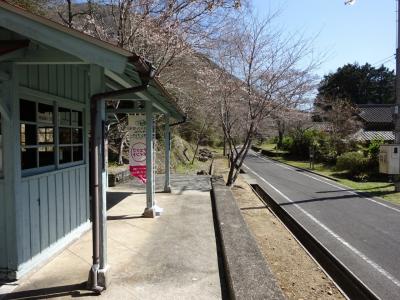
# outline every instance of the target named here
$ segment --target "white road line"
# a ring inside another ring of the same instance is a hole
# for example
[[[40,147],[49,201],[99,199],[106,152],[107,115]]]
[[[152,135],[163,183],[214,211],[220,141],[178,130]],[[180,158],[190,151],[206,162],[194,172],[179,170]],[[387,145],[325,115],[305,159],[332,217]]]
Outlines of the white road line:
[[[309,174],[302,173],[300,174],[306,176],[315,180],[326,184],[336,188],[340,190],[359,197],[362,196],[362,198],[370,201],[374,203],[400,213],[400,209],[395,208],[386,204],[373,199],[368,197],[365,197],[353,191],[349,191],[348,189],[341,187],[330,182],[331,180],[327,178],[325,179],[321,179]],[[266,161],[271,162],[281,167],[290,170],[295,171],[297,170],[293,167],[289,167],[287,166],[272,160],[269,160],[256,153],[255,152],[256,157],[257,157]]]
[[[281,196],[288,201],[292,203],[298,209],[308,217],[314,222],[321,227],[326,231],[333,237],[356,255],[358,256],[382,275],[388,279],[394,284],[398,287],[400,287],[400,282],[392,275],[376,263],[370,259],[364,254],[360,251],[354,247],[325,225],[297,204],[275,187],[267,181],[257,173],[244,164],[244,166],[248,169]]]

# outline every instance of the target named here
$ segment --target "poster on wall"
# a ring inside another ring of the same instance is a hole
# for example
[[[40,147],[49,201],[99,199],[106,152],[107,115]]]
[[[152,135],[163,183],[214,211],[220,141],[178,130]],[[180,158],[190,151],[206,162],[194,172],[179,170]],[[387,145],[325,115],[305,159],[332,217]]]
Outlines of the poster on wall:
[[[138,178],[142,183],[146,183],[146,119],[145,115],[129,115],[128,118],[129,142],[129,169],[132,176]]]

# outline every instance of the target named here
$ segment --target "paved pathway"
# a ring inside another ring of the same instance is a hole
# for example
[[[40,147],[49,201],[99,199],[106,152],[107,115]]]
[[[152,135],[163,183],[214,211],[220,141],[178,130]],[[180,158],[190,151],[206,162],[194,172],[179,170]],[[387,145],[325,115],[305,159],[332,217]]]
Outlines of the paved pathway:
[[[280,205],[299,222],[373,291],[382,299],[400,299],[400,207],[378,199],[360,196],[353,191],[337,184],[333,181],[305,171],[269,160],[251,152],[245,163],[248,173],[257,179],[258,184],[277,200]]]
[[[146,219],[140,217],[145,205],[145,195],[136,189],[133,195],[133,183],[131,182],[112,188],[108,194],[108,244],[109,254],[108,259],[112,275],[112,285],[99,298],[108,299],[221,299],[221,288],[210,196],[210,179],[206,176],[177,176],[172,179],[172,194],[156,193],[156,203],[165,210],[163,215],[156,219]],[[94,294],[83,289],[91,263],[91,233],[90,231],[54,259],[28,278],[24,279],[17,289],[9,295],[9,299],[29,299],[90,297]]]

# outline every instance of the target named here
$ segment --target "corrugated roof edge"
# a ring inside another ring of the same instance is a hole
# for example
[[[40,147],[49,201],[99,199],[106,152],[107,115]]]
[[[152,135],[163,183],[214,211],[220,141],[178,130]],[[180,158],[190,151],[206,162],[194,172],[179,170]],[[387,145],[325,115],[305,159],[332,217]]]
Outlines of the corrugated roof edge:
[[[116,46],[109,42],[98,39],[94,37],[81,32],[75,29],[64,26],[56,22],[28,11],[20,7],[9,3],[5,0],[0,0],[0,7],[13,12],[24,16],[30,19],[55,29],[74,36],[81,39],[124,56],[127,57],[128,62],[134,65],[138,73],[147,73],[150,67],[144,58],[134,53],[124,49]],[[174,106],[178,113],[184,117],[185,115],[179,107],[175,104],[168,101],[170,99],[176,102],[174,97],[169,93],[157,78],[155,78],[154,81],[156,88],[160,90],[169,103]]]
[[[54,21],[28,11],[21,7],[11,4],[5,0],[0,0],[0,7],[13,12],[50,27],[63,32],[69,34],[93,44],[119,54],[126,57],[132,63],[136,66],[143,69],[147,70],[148,67],[143,58],[135,53],[129,51],[125,49],[119,47],[107,41],[101,40],[95,37],[86,34],[73,28],[66,27]]]
[[[0,7],[24,16],[30,19],[66,33],[70,34],[78,38],[80,38],[96,45],[102,47],[120,54],[121,55],[128,57],[134,56],[139,57],[138,55],[122,48],[116,46],[109,42],[105,41],[99,39],[81,32],[75,29],[64,26],[54,21],[28,11],[21,7],[11,4],[5,0],[0,0]]]

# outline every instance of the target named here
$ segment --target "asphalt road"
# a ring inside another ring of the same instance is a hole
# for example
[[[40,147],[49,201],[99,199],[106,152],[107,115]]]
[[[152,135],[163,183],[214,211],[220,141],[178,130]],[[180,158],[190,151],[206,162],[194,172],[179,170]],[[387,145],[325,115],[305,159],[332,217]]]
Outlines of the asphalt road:
[[[381,299],[400,299],[400,207],[375,198],[367,198],[326,178],[264,158],[251,151],[245,161],[245,170],[256,179],[259,185],[270,195],[293,217],[301,224],[324,246],[340,261]]]

